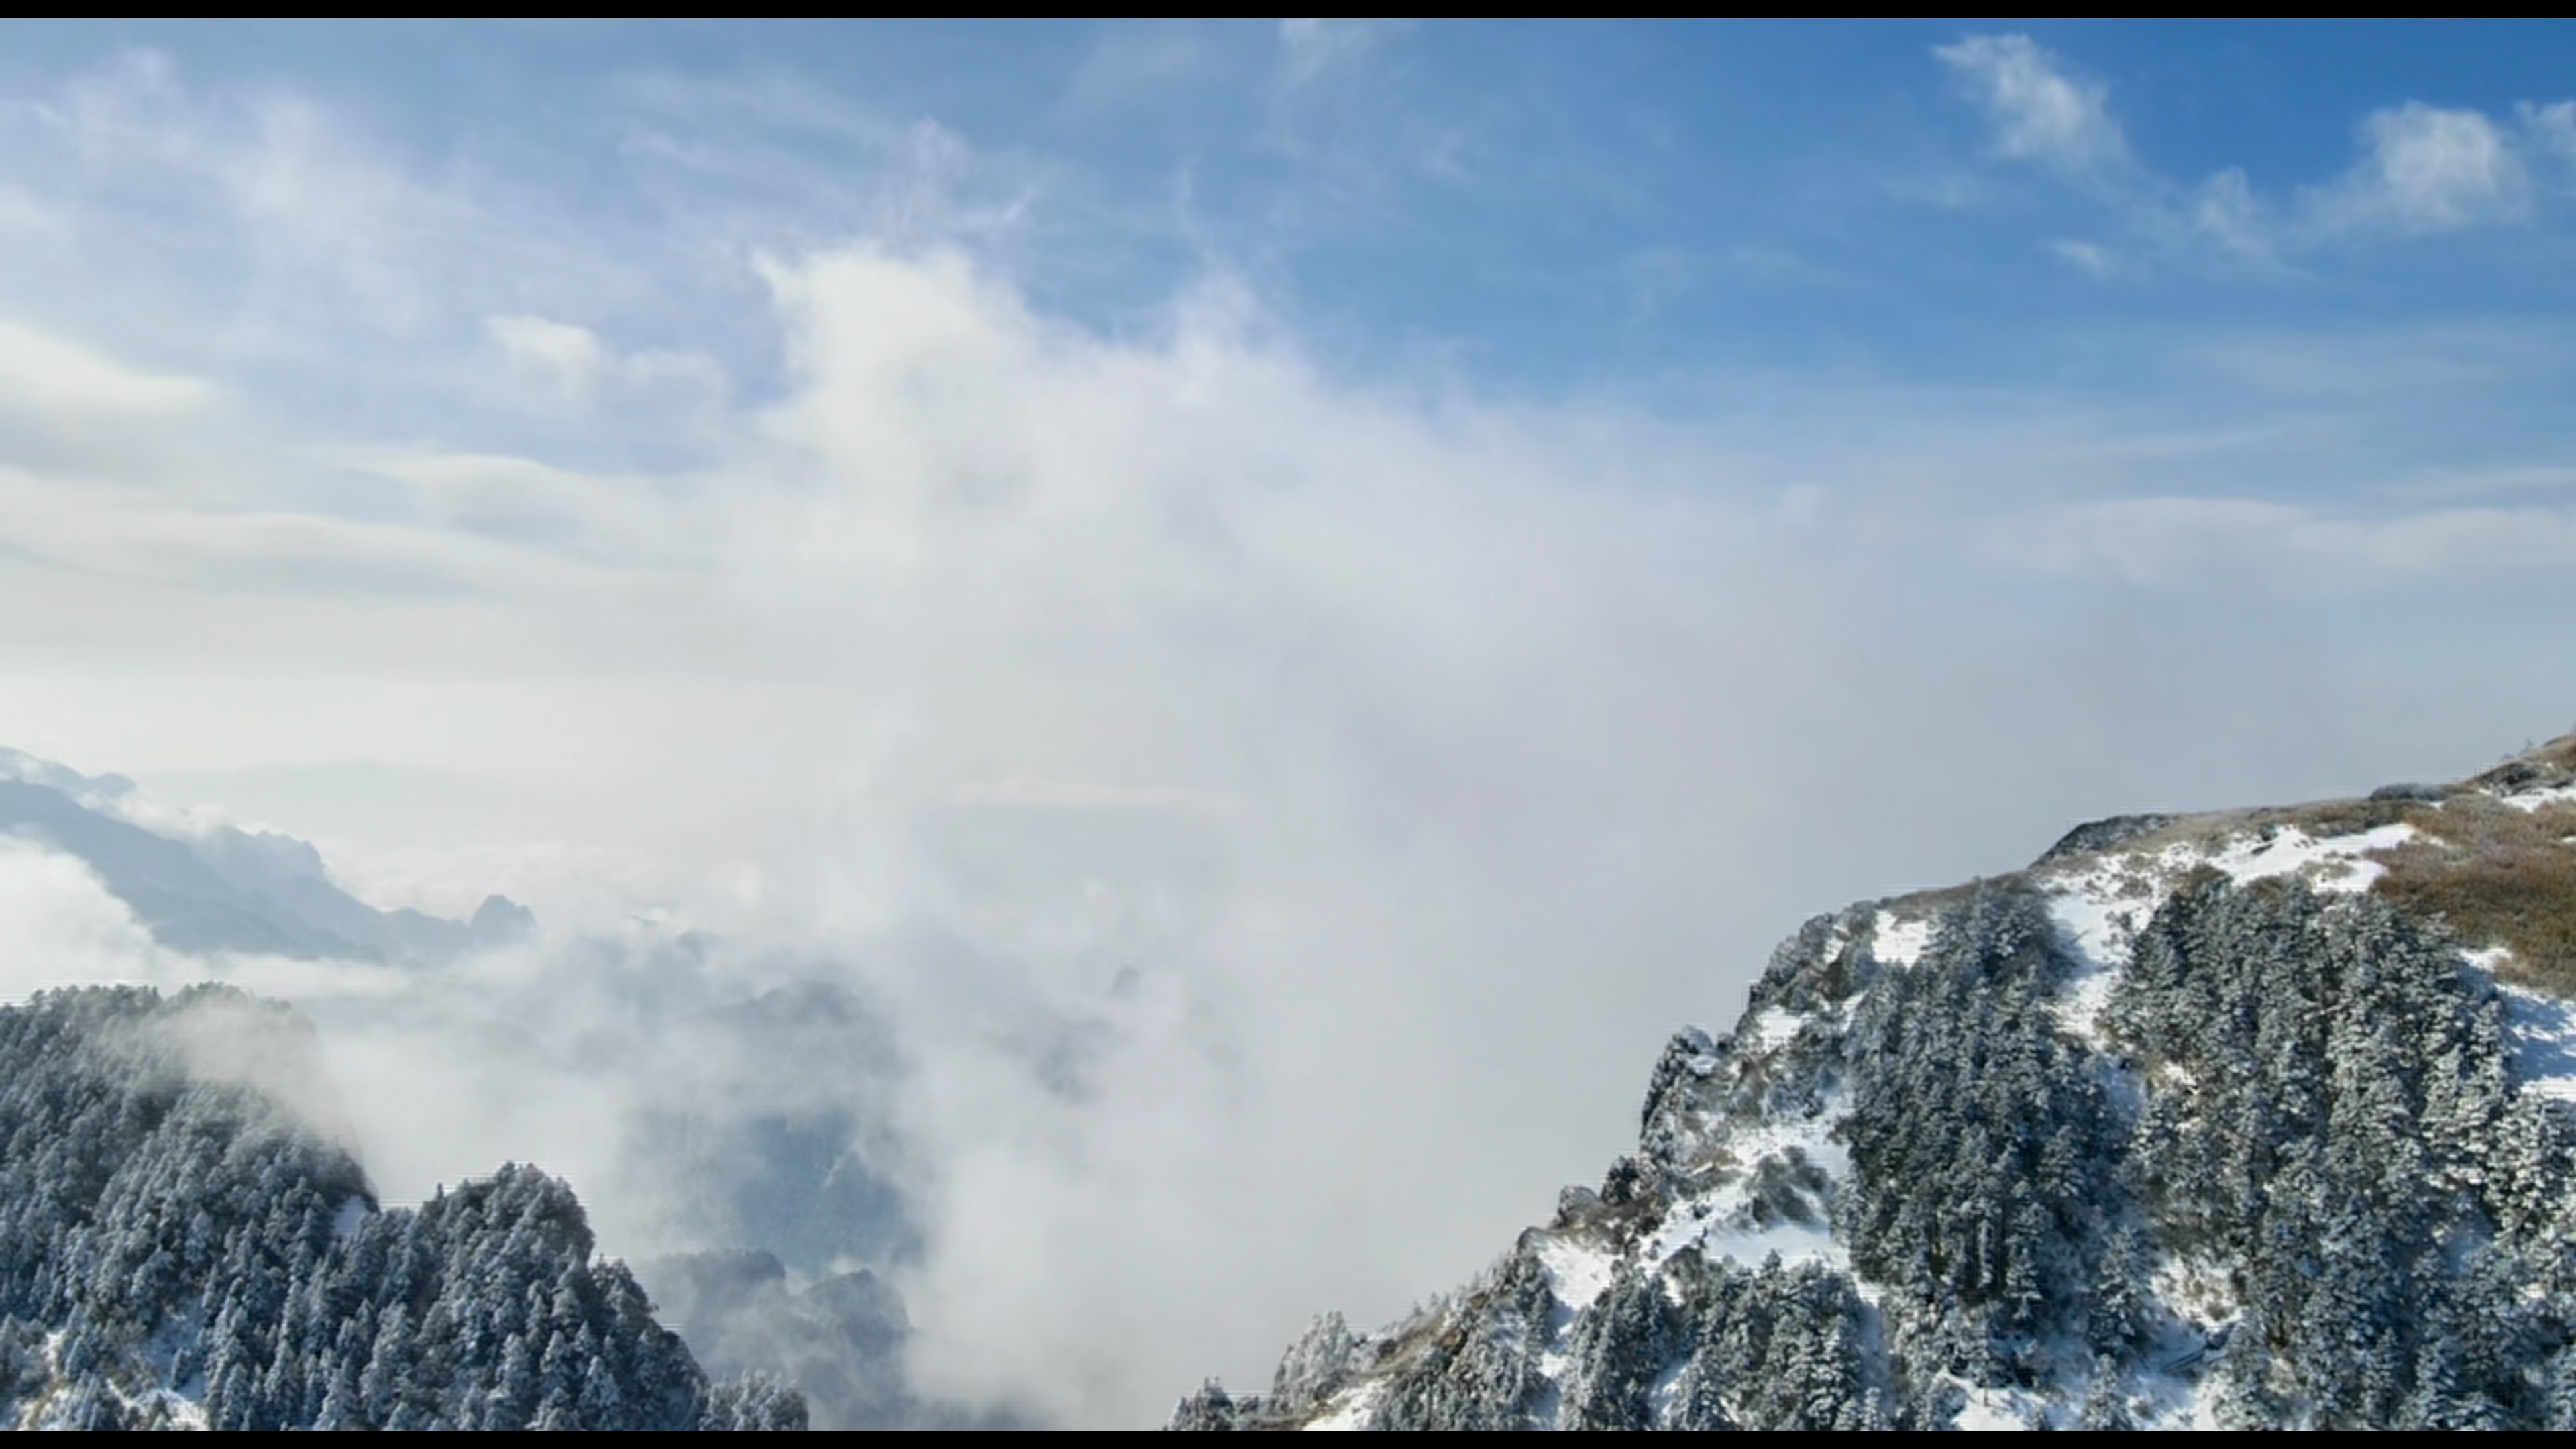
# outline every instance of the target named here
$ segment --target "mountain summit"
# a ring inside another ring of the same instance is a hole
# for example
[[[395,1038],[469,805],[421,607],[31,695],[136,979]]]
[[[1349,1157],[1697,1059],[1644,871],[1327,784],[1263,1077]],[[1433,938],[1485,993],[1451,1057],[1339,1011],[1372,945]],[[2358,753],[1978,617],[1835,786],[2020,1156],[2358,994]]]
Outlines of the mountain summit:
[[[1473,1282],[1373,1334],[1324,1317],[1285,1355],[1266,1394],[1234,1396],[1212,1382],[1179,1405],[1176,1428],[2576,1427],[2576,876],[2576,735],[2453,785],[2390,785],[2361,800],[2085,824],[2018,873],[1854,906],[1810,921],[1778,949],[1731,1034],[1681,1031],[1650,1071],[1638,1144]]]

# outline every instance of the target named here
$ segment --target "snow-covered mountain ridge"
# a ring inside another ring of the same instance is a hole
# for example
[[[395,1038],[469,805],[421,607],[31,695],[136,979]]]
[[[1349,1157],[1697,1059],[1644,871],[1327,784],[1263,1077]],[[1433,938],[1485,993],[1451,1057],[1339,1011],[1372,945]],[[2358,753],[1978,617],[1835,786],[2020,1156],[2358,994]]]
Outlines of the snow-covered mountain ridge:
[[[1638,1145],[1470,1285],[1371,1335],[1327,1316],[1287,1353],[1267,1394],[1234,1398],[1212,1384],[1180,1405],[1178,1427],[2576,1427],[2576,1058],[2576,736],[2451,787],[2391,786],[2363,800],[2180,817],[2133,817],[2081,826],[2021,873],[1818,916],[1779,948],[1732,1033],[1680,1032],[1651,1070]]]

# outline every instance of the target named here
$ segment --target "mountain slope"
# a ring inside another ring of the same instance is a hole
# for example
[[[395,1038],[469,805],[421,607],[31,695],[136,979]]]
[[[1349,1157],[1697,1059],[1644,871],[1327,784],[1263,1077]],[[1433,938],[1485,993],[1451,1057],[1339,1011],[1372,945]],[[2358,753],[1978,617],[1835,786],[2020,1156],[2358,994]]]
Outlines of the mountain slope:
[[[2576,1089],[2562,922],[2576,918],[2576,740],[2564,740],[2450,788],[2394,787],[2362,802],[2087,825],[2015,876],[1868,904],[1811,921],[1776,953],[1733,1034],[1680,1033],[1651,1071],[1637,1146],[1472,1284],[1375,1334],[1324,1319],[1284,1358],[1268,1394],[1235,1398],[1212,1384],[1180,1405],[1178,1427],[2576,1427],[2576,1123],[2560,1100]]]
[[[87,776],[14,750],[0,749],[0,835],[29,839],[82,860],[161,944],[184,952],[237,951],[296,957],[426,963],[516,938],[534,925],[526,910],[500,896],[488,897],[470,922],[453,921],[406,909],[379,912],[332,883],[314,846],[289,836],[202,824],[181,829],[142,800],[133,782],[119,775]]]
[[[379,1210],[358,1166],[289,1104],[321,1096],[302,1018],[229,989],[204,987],[166,999],[140,987],[53,992],[0,1011],[0,1421],[23,1427],[404,1428],[802,1428],[803,1401],[759,1378],[713,1385],[620,1263],[594,1261],[589,1226],[569,1189],[533,1168],[513,1165],[414,1209]]]

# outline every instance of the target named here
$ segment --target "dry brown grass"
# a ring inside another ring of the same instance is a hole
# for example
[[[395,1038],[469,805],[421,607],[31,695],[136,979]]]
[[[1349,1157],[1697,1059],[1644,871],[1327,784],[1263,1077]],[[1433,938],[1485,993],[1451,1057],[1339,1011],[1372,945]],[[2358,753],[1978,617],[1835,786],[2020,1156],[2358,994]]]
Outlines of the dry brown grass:
[[[2526,788],[2535,784],[2563,783],[2576,773],[2576,733],[2570,733],[2519,753],[2472,778],[2469,784],[2509,789]]]
[[[2293,825],[2320,839],[2359,833],[2398,823],[2413,823],[2419,826],[2437,813],[2421,801],[2348,799],[2320,802],[2278,812],[2281,823]]]
[[[2440,810],[2424,810],[2404,817],[2417,828],[2418,839],[2372,855],[2388,869],[2371,889],[2393,904],[2417,914],[2440,914],[2465,946],[2505,946],[2513,956],[2503,969],[2508,977],[2565,995],[2576,995],[2576,805],[2560,802],[2526,813],[2478,793],[2453,796]],[[2576,752],[2576,739],[2552,744]]]
[[[2023,873],[1982,877],[1956,884],[1907,892],[1886,899],[1882,904],[1904,918],[1917,919],[1969,904],[1980,891],[2016,886],[2024,879]]]

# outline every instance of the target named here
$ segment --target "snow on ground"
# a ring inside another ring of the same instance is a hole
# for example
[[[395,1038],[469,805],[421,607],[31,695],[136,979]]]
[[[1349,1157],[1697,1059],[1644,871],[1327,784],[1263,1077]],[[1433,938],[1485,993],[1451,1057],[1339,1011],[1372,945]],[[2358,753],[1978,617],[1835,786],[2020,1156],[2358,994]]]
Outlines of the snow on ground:
[[[206,1411],[202,1403],[163,1391],[158,1402],[167,1410],[172,1427],[179,1430],[204,1431],[210,1427]]]
[[[182,1358],[193,1359],[200,1367],[172,1389],[164,1392],[171,1401],[185,1405],[201,1420],[204,1414],[200,1401],[205,1389],[202,1367],[205,1358],[203,1326],[192,1315],[166,1323],[142,1345],[143,1360],[161,1380],[168,1381],[173,1377]]]
[[[2260,833],[2233,839],[2208,861],[2240,884],[2277,876],[2298,874],[2320,891],[2364,892],[2385,868],[2362,857],[2367,852],[2392,848],[2415,837],[2415,827],[2400,823],[2358,833],[2319,839],[2295,827],[2280,828],[2267,839]]]
[[[2047,1397],[2026,1390],[1982,1387],[1954,1379],[1966,1397],[1955,1418],[1955,1427],[1962,1431],[2019,1431],[2034,1427],[2033,1421],[2048,1407]]]
[[[1901,918],[1888,911],[1879,911],[1874,921],[1870,951],[1873,957],[1885,966],[1910,969],[1929,945],[1934,931],[1932,918]]]
[[[2056,1009],[2065,1031],[2097,1047],[2104,1045],[2097,1021],[2125,964],[2134,929],[2151,915],[2162,892],[2158,884],[2112,861],[2049,880],[2048,909],[2078,967]]]
[[[2525,812],[2534,812],[2548,805],[2576,800],[2576,783],[2503,796],[2499,797],[2504,804]]]
[[[1384,1391],[1383,1379],[1373,1377],[1364,1381],[1355,1389],[1343,1395],[1323,1413],[1308,1421],[1304,1427],[1311,1431],[1357,1431],[1366,1429],[1377,1404]]]
[[[2114,969],[2127,958],[2130,936],[2156,905],[2159,892],[2115,881],[2103,873],[2088,873],[2049,893],[2048,910],[2065,934],[2065,943],[2088,975]]]
[[[1712,1230],[1695,1237],[1685,1235],[1682,1246],[1696,1245],[1705,1259],[1723,1259],[1747,1268],[1758,1268],[1775,1252],[1784,1266],[1792,1267],[1813,1259],[1841,1271],[1849,1268],[1849,1255],[1842,1245],[1834,1241],[1828,1225],[1783,1222],[1766,1229],[1738,1231]]]
[[[2109,1002],[2113,989],[2120,977],[2115,968],[2101,967],[2084,973],[2071,983],[2056,1009],[2063,1030],[2097,1049],[2106,1049],[2108,1045],[2099,1025],[2100,1014]]]
[[[2190,1381],[2180,1403],[2170,1417],[2157,1419],[2146,1426],[2152,1429],[2180,1429],[2206,1433],[2222,1430],[2217,1407],[2228,1392],[2226,1379],[2211,1368],[2204,1368],[2196,1379]]]
[[[112,1386],[110,1391],[134,1418],[148,1422],[156,1409],[163,1414],[174,1429],[203,1431],[209,1427],[206,1410],[201,1402],[164,1389],[151,1389],[139,1395],[130,1395]]]
[[[1690,1364],[1689,1358],[1678,1358],[1666,1366],[1648,1390],[1647,1401],[1655,1423],[1665,1423],[1675,1413],[1683,1381]]]
[[[1768,1119],[1736,1129],[1723,1145],[1735,1164],[1718,1185],[1673,1204],[1657,1234],[1645,1244],[1640,1255],[1643,1265],[1659,1269],[1684,1248],[1697,1247],[1703,1255],[1756,1266],[1775,1250],[1786,1265],[1817,1258],[1839,1267],[1848,1266],[1846,1250],[1833,1241],[1828,1224],[1782,1221],[1768,1228],[1741,1227],[1730,1221],[1749,1206],[1757,1172],[1763,1163],[1795,1151],[1837,1185],[1848,1176],[1848,1149],[1831,1135],[1849,1113],[1837,1094],[1813,1117],[1786,1120]]]
[[[2160,1262],[2150,1280],[2154,1296],[2181,1320],[2205,1332],[2236,1318],[2243,1311],[2227,1266],[2199,1256],[2169,1255]]]
[[[2219,1429],[2215,1408],[2223,1382],[2212,1366],[2203,1365],[2194,1377],[2149,1372],[2132,1375],[2128,1381],[2132,1389],[2131,1404],[2138,1428],[2150,1430],[2210,1432]]]
[[[2505,1004],[2505,1033],[2515,1075],[2522,1088],[2553,1100],[2576,1102],[2576,1002],[2500,981],[2494,983]],[[2473,967],[2490,976],[2507,954],[2501,947],[2464,953]]]
[[[2366,890],[2386,869],[2367,854],[2399,845],[2416,836],[2414,826],[2395,824],[2371,830],[2321,838],[2293,826],[2245,832],[2214,842],[2178,841],[2149,854],[2114,851],[2039,877],[2050,911],[2079,967],[2058,1010],[2068,1032],[2099,1046],[2098,1017],[2127,958],[2131,937],[2183,877],[2204,863],[2221,870],[2238,884],[2295,874],[2320,891],[2356,893]]]
[[[62,1377],[60,1364],[63,1340],[68,1336],[63,1330],[54,1330],[47,1333],[40,1351],[40,1360],[46,1383],[36,1394],[23,1396],[16,1427],[20,1431],[66,1427],[51,1420],[51,1414],[58,1411],[61,1396],[58,1391]]]
[[[1611,1282],[1618,1261],[1617,1254],[1584,1240],[1576,1233],[1541,1233],[1536,1252],[1543,1269],[1548,1273],[1552,1295],[1564,1306],[1578,1312],[1595,1301]]]
[[[1755,1014],[1739,1033],[1739,1037],[1749,1049],[1769,1051],[1788,1045],[1812,1019],[1810,1015],[1792,1012],[1776,1007],[1767,1007]]]

